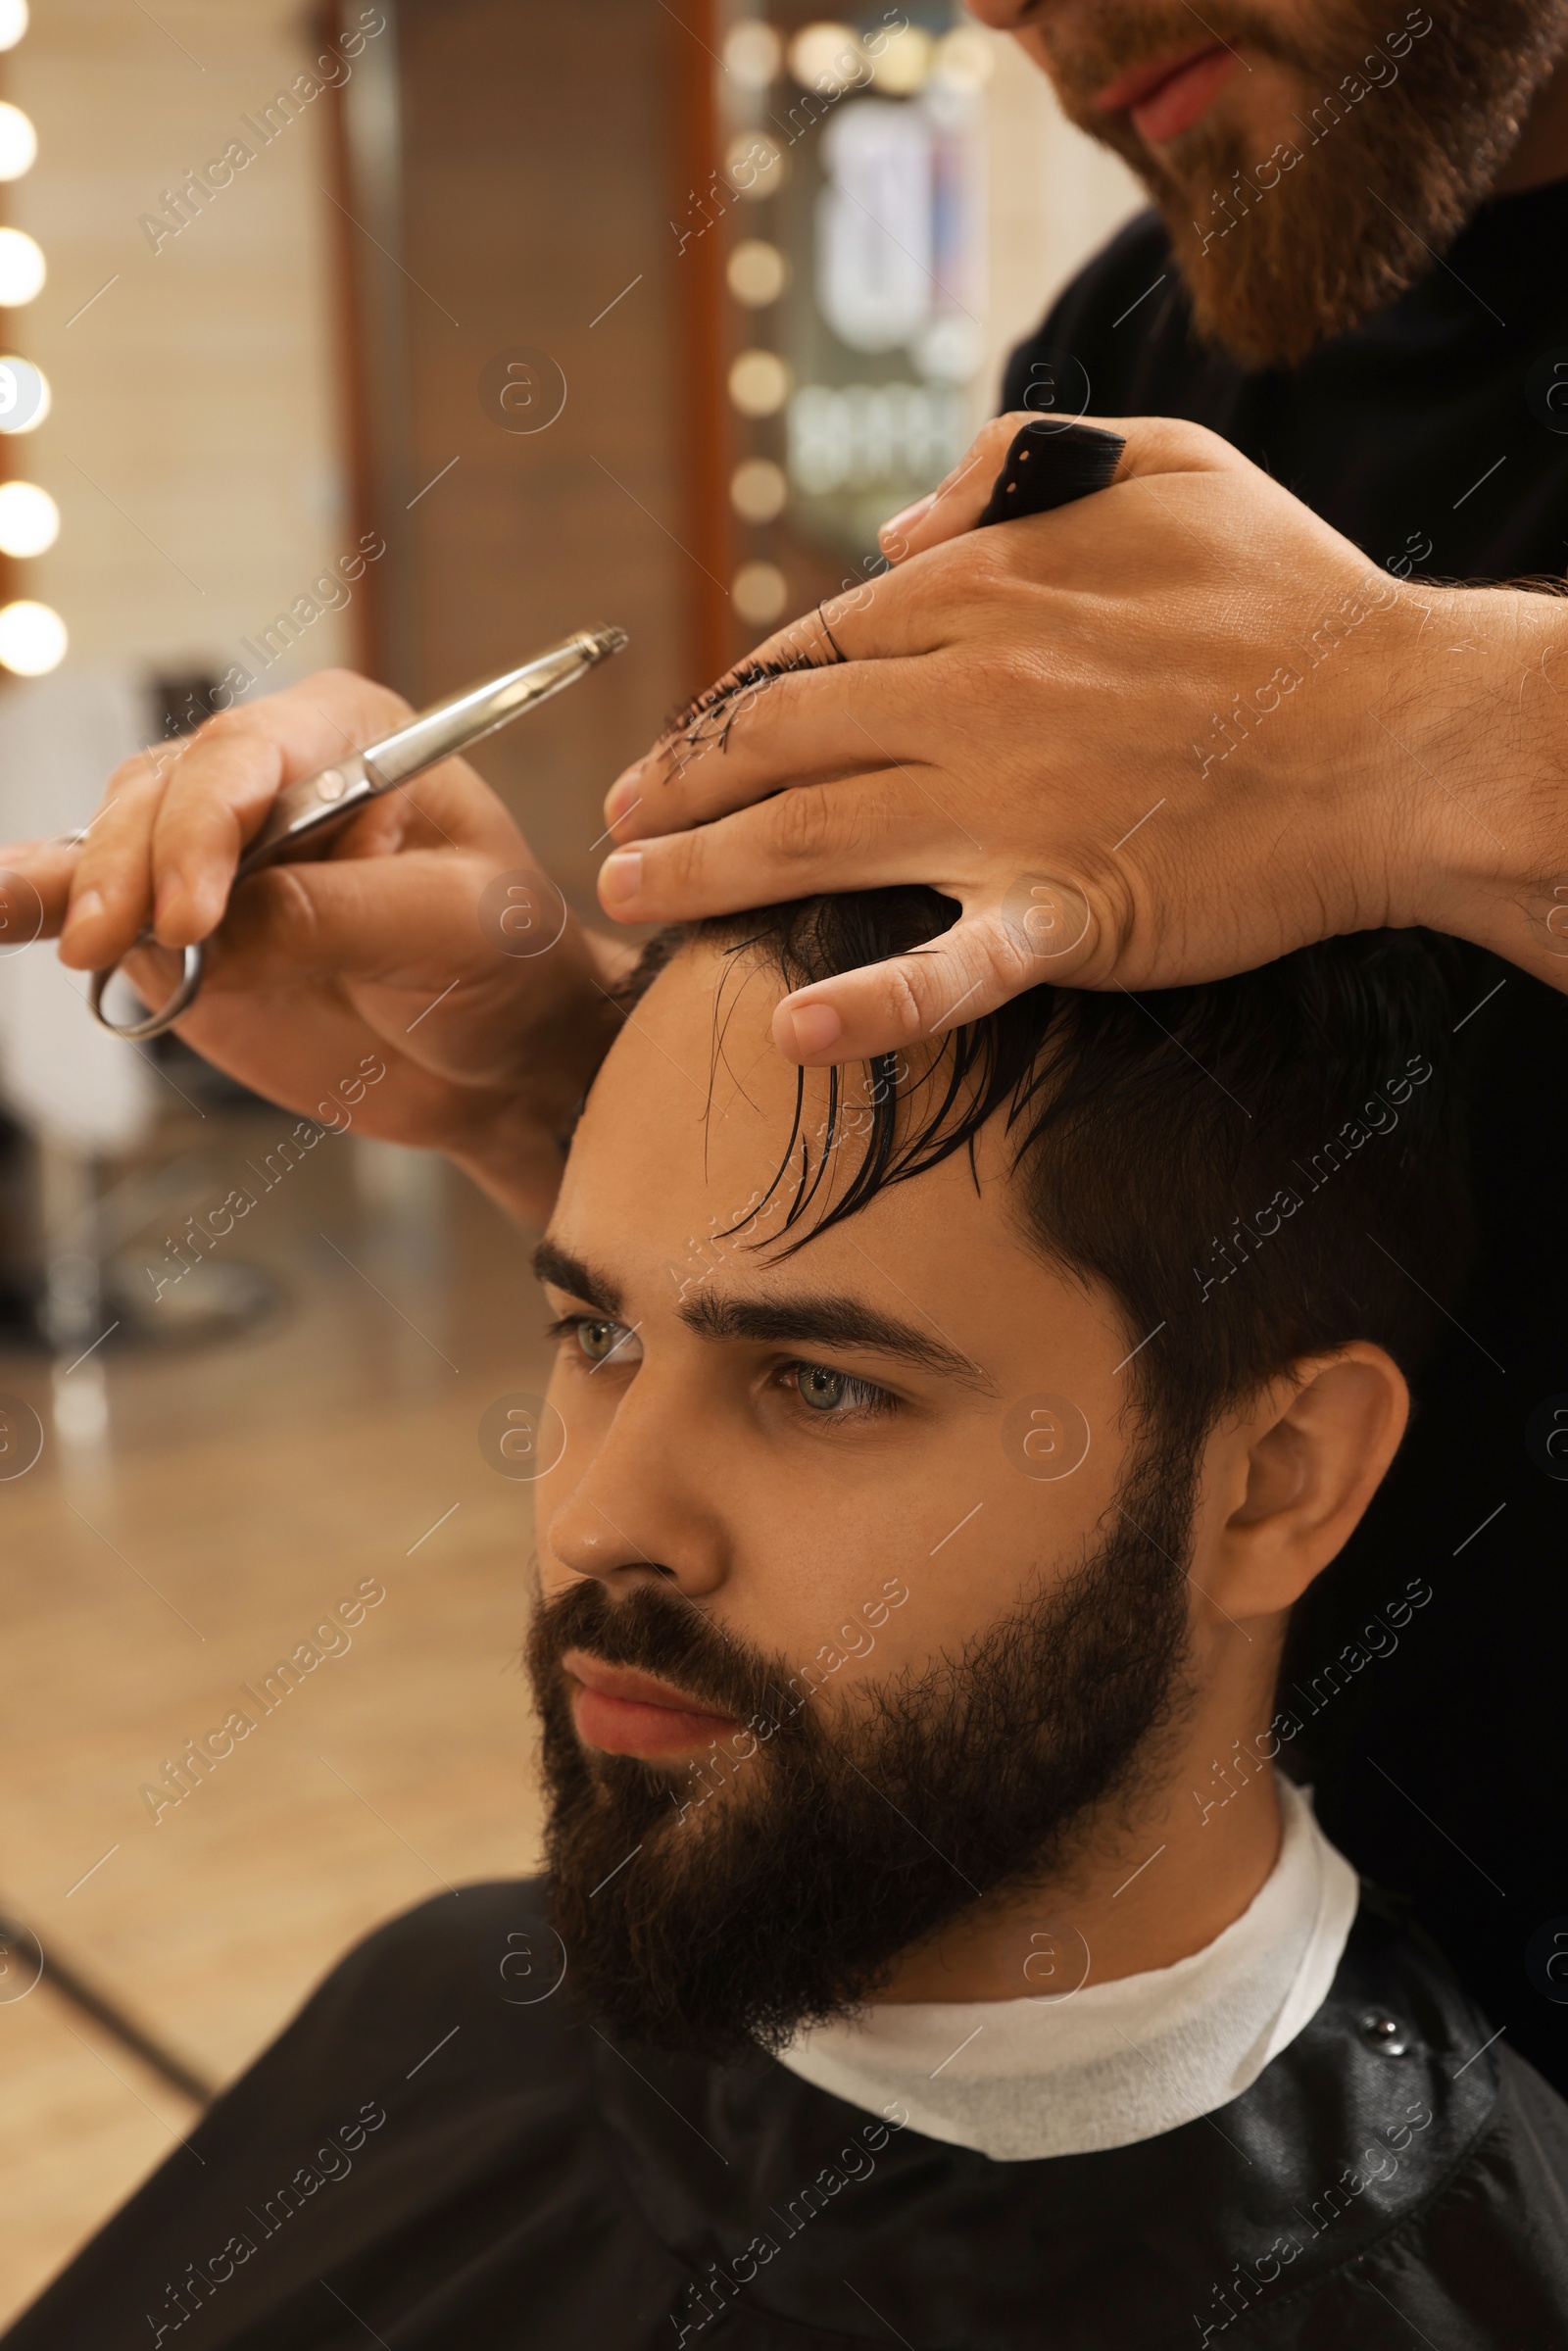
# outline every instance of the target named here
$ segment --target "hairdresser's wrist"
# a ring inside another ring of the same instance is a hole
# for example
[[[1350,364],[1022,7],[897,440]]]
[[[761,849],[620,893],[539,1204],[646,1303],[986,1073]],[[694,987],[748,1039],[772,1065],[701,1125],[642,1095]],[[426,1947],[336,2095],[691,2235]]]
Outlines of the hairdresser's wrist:
[[[564,1164],[564,1149],[560,1137],[550,1135],[535,1119],[512,1105],[498,1114],[486,1131],[466,1133],[461,1146],[449,1146],[445,1155],[518,1225],[542,1229],[549,1221]]]
[[[1399,743],[1389,745],[1391,768],[1403,771],[1405,805],[1422,808],[1422,821],[1409,825],[1411,918],[1473,942],[1568,993],[1568,601],[1537,591],[1507,588],[1435,591],[1419,597],[1413,584],[1406,592],[1416,612],[1428,606],[1422,643],[1409,670]]]
[[[635,964],[641,950],[635,942],[573,928],[566,943],[574,950],[574,977],[546,1014],[536,1013],[530,1025],[524,1068],[514,1085],[472,1095],[441,1143],[447,1156],[523,1225],[544,1226],[551,1213],[564,1164],[566,1145],[582,1102],[624,1018],[614,999],[617,986]]]
[[[465,1105],[461,1129],[455,1126],[443,1140],[445,1155],[523,1227],[544,1228],[551,1216],[565,1162],[567,1142],[581,1099],[593,1074],[590,1070],[579,1085],[533,1084],[509,1094]]]

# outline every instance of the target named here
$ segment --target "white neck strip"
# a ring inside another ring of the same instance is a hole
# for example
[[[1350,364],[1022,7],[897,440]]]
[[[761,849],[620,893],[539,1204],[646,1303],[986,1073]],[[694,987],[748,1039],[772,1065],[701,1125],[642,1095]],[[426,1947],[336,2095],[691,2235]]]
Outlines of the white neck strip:
[[[874,2114],[900,2100],[912,2129],[1005,2162],[1109,2149],[1162,2134],[1222,2106],[1247,2089],[1316,2013],[1327,1996],[1355,1913],[1359,1886],[1354,1872],[1318,1827],[1307,1795],[1277,1775],[1285,1837],[1275,1868],[1249,1907],[1206,1947],[1171,1965],[1059,1996],[972,2003],[884,2003],[803,2032],[780,2053],[780,2062],[808,2082]]]

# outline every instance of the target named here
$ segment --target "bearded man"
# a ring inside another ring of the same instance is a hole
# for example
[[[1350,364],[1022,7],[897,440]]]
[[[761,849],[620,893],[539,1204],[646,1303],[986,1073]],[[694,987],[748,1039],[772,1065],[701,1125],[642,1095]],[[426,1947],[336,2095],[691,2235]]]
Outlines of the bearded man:
[[[1525,2346],[1560,2339],[1568,2323],[1568,2110],[1323,1835],[1291,1768],[1328,1659],[1280,1680],[1289,1613],[1347,1540],[1400,1443],[1414,1375],[1465,1246],[1463,1157],[1446,951],[1418,935],[1378,932],[1307,949],[1249,976],[1142,999],[1037,986],[931,1047],[852,1071],[791,1072],[770,1040],[786,993],[921,948],[947,916],[932,892],[809,901],[661,938],[619,992],[624,1024],[588,1096],[537,1260],[559,1349],[548,1399],[532,1413],[541,1595],[528,1647],[551,1800],[544,1881],[455,1889],[372,1935],[6,2339],[14,2351],[176,2343],[190,2351],[471,2351],[907,2344],[914,2351],[1198,2344]],[[1436,1600],[1429,1580],[1393,1582],[1378,1621],[1396,1642]]]
[[[1330,1576],[1302,1575],[1282,1680],[1320,1694],[1291,1758],[1309,1765],[1335,1841],[1368,1874],[1413,1896],[1488,2013],[1489,2028],[1567,2083],[1559,1953],[1566,1946],[1560,1658],[1565,1653],[1556,1174],[1568,1156],[1568,808],[1563,787],[1568,342],[1552,259],[1568,227],[1568,18],[1560,7],[1088,6],[1086,0],[983,0],[1054,78],[1070,113],[1134,163],[1156,206],[1093,262],[1015,359],[1010,410],[922,511],[895,518],[891,571],[760,651],[783,670],[764,692],[701,710],[613,787],[606,911],[632,922],[697,920],[805,893],[929,885],[959,918],[905,944],[869,920],[828,959],[785,965],[771,1032],[783,1057],[811,1074],[945,1034],[1006,1007],[1039,980],[1007,909],[1021,875],[1046,875],[1084,908],[1051,979],[1121,1003],[1120,991],[1181,989],[1370,928],[1427,924],[1458,941],[1463,975],[1436,1028],[1468,1064],[1477,1218],[1468,1288],[1415,1281],[1443,1298],[1421,1413]],[[983,2081],[995,2024],[953,2060],[881,2020],[852,2063],[831,2034],[793,2078],[866,2114],[873,2039],[901,2082],[925,2058],[931,2098],[955,2078],[986,2111],[985,2138],[919,2093],[884,2148],[844,2136],[800,2256],[829,2210],[887,2258],[835,2273],[922,2351],[927,2342],[1521,2343],[1563,2331],[1560,2284],[1528,2247],[1559,2163],[1557,2109],[1518,2108],[1502,2168],[1473,2175],[1480,2140],[1368,2138],[1298,2182],[1320,2268],[1284,2219],[1262,2249],[1236,2206],[1261,2170],[1260,2226],[1278,2213],[1279,2161],[1294,2147],[1316,2155],[1313,2094],[1297,2075],[1258,2162],[1274,2070],[1313,2044],[1306,2031],[1275,2049],[1251,2083],[1246,2166],[1216,2181],[1193,2150],[1214,2140],[1218,2108],[1163,2109],[1152,2138],[1076,2143],[1052,2227],[1058,2247],[1082,2218],[1080,2302],[1026,2266],[1041,2240],[1005,2168],[956,2185],[931,2143],[1003,2167],[1059,2160],[1008,2136]],[[383,805],[321,863],[249,881],[216,939],[209,989],[180,1026],[194,1046],[276,1099],[310,1112],[348,1046],[379,1049],[389,1073],[361,1119],[368,1132],[444,1148],[523,1215],[548,1214],[559,1173],[558,1140],[621,1015],[609,1000],[634,958],[571,929],[537,964],[507,964],[473,919],[484,887],[527,861],[504,816],[458,763],[421,786],[419,808]],[[211,723],[172,767],[134,762],[113,782],[111,807],[79,850],[7,854],[35,880],[69,960],[91,968],[124,953],[145,921],[167,948],[208,937],[221,918],[238,850],[281,783],[369,740],[402,713],[367,681],[329,676]],[[728,2219],[750,2221],[762,2178],[795,2216],[799,2140],[776,2105],[646,2068],[647,2096],[616,2054],[594,2060],[644,2105],[627,2133],[606,2123],[655,2237],[705,2293],[694,2337],[710,2326],[754,2342],[890,2338],[846,2290],[830,2309],[762,2293],[767,2318],[728,2313],[740,2259]],[[822,1643],[843,1661],[790,1736],[765,1706],[732,1783],[680,1794],[696,1851],[747,1864],[784,1847],[713,1837],[751,1790],[791,1786],[843,1856],[851,1770],[897,1761],[900,1688],[921,1691],[935,1723],[1010,1720],[956,1671],[988,1660],[1005,1691],[1007,1649],[1038,1666],[1074,1651],[993,1609],[942,1644],[892,1652],[907,1678],[848,1705],[842,1672],[889,1660],[888,1630],[909,1622],[874,1545],[857,1523],[856,1557],[879,1561],[855,1608],[887,1607],[886,1624],[842,1614]],[[667,2030],[705,1969],[703,2006],[715,2026],[728,2009],[727,1950],[706,1919],[699,1946],[624,1874],[582,1885],[575,1918],[620,1921],[622,1956],[659,1954],[662,1968],[618,1967],[613,1935],[578,1952],[611,2032]],[[799,1669],[759,1615],[719,1657],[658,1594],[675,1584],[658,1543],[644,1542],[647,1592],[615,1624],[647,1645],[607,1646],[604,1623],[547,1615],[583,1662],[646,1675],[724,1720],[764,1683]],[[1113,487],[1080,506],[977,534],[971,528],[1022,414],[1120,420],[1128,449]],[[563,1822],[592,1825],[655,1813],[636,1748],[577,1758],[539,1637]],[[1249,1294],[1290,1220],[1243,1259],[1268,1192],[1227,1191],[1183,1271],[1185,1306]],[[302,2118],[296,2076],[328,2078],[350,2117],[379,2093],[322,2069],[384,1960],[362,1953],[273,2073],[285,2116]],[[1398,2301],[1439,2263],[1431,2208],[1413,2241],[1398,2201],[1371,2226],[1383,2175],[1409,2187],[1413,2147],[1447,2148],[1464,2184],[1436,2226],[1457,2264],[1426,2305]],[[1384,2053],[1406,2020],[1374,1972],[1335,2011],[1326,2102],[1357,2123],[1369,2111],[1348,2066],[1360,2019]],[[1018,1996],[1013,1974],[862,1975],[894,2012]],[[539,2339],[638,2341],[607,2267],[612,2324],[536,2280]],[[1031,2000],[1058,1997],[1077,1948],[1055,1889],[1025,1937]],[[1126,2244],[1191,2287],[1176,2248],[1224,2251],[1194,2304],[1127,2300]],[[1422,2008],[1441,2070],[1462,2100],[1497,2054],[1474,2058],[1444,2000]],[[461,2023],[419,1930],[385,1946],[385,1965]],[[553,1948],[537,1910],[477,1929],[546,1981]],[[1242,1820],[1250,1800],[1229,1738],[1205,1757],[1200,1799],[1235,1798],[1207,1817]],[[782,2174],[739,2166],[745,2183],[719,2227],[737,2131],[778,2130]],[[625,1374],[613,1301],[564,1300],[608,1350],[595,1394]],[[1183,1965],[1171,1942],[1138,1943],[1103,1989]],[[561,2188],[590,2258],[614,2234],[607,2207]],[[430,2144],[416,2133],[385,2210],[412,2211]],[[560,2148],[542,2124],[534,2220],[548,2231]],[[437,2127],[482,2165],[491,2123],[465,2122],[462,2094]],[[1194,1559],[1176,1524],[1120,1501],[1171,1560]],[[479,2029],[476,2083],[505,2090],[507,2049]],[[199,2284],[157,2325],[221,2327]],[[1187,1961],[1251,1914],[1185,1921]],[[1155,1312],[1128,1340],[1142,1363],[1176,1344]],[[696,1556],[726,1556],[728,1522],[690,1520]],[[725,1919],[764,1978],[755,1906]],[[792,2002],[776,1984],[753,2019],[762,2043]],[[572,1572],[631,1568],[583,1538]],[[652,1857],[689,1893],[660,1821]],[[178,967],[144,955],[151,1003]],[[864,2159],[880,2166],[858,2206],[846,2184]],[[824,1887],[798,1889],[802,1918],[826,1916]],[[662,2018],[627,2016],[624,1998],[663,1996]],[[1109,1533],[1077,1529],[1087,1572]],[[712,2166],[691,2205],[680,2194],[698,2158]],[[377,2301],[370,2322],[387,2340],[405,2324]],[[918,2209],[932,2259],[915,2258],[907,2223]],[[694,1431],[674,1415],[664,1441],[678,1457]],[[1102,1884],[1101,1917],[1139,1897]],[[960,2271],[975,2290],[960,2308],[944,2296]],[[1028,2315],[981,2299],[1016,2286]],[[1288,2002],[1252,2036],[1268,2052]],[[776,2283],[799,2268],[749,2255]]]

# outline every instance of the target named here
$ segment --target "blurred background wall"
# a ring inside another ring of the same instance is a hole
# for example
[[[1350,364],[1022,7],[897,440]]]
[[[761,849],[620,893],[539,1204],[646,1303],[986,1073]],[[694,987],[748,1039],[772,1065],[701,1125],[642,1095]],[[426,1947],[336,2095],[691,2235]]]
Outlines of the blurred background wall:
[[[572,898],[590,907],[602,791],[671,708],[754,642],[873,561],[875,522],[938,478],[991,406],[1004,352],[1137,198],[1125,173],[1072,131],[1012,49],[935,0],[822,19],[793,2],[388,0],[313,9],[260,0],[0,0],[0,837],[84,823],[119,757],[198,721],[217,682],[252,695],[347,660],[426,700],[599,618],[629,630],[628,653],[479,758]],[[344,1136],[280,1161],[291,1118],[220,1080],[175,1044],[137,1052],[89,1027],[75,978],[11,927],[0,940],[0,2314],[19,2307],[371,1922],[459,1879],[526,1871],[536,1851],[527,1708],[514,1661],[526,1607],[528,1490],[494,1474],[476,1439],[487,1406],[543,1377],[527,1239],[435,1162]],[[182,1230],[244,1179],[258,1211],[186,1281],[158,1291]],[[276,1690],[251,1739],[203,1774],[189,1754],[249,1691]]]

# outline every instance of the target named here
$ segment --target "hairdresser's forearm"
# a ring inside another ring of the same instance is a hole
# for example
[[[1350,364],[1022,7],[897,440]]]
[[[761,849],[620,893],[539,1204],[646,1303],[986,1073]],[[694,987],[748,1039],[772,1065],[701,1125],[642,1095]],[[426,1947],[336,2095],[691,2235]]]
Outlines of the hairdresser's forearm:
[[[1482,946],[1568,993],[1568,600],[1526,589],[1437,590],[1418,661],[1390,697],[1389,775],[1394,790],[1414,805],[1424,791],[1436,823],[1412,825],[1408,893],[1414,918]]]

